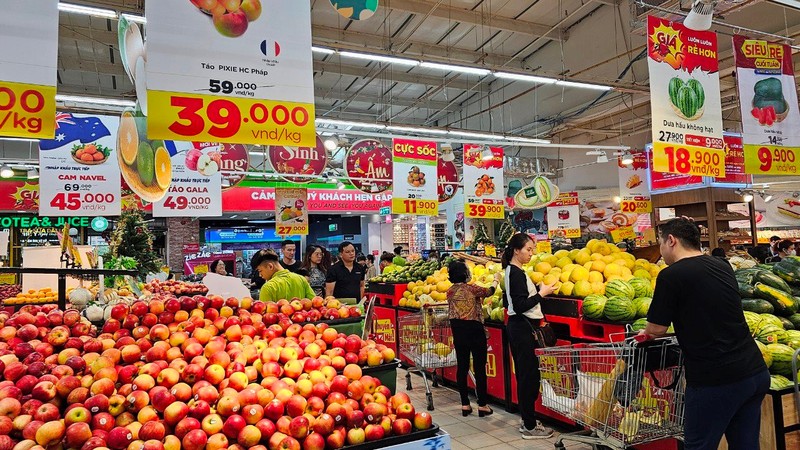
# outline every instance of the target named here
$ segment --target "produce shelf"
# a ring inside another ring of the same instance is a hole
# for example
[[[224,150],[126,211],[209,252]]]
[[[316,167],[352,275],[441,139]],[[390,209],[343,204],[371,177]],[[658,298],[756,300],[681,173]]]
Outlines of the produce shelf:
[[[67,276],[86,276],[95,277],[101,275],[136,275],[137,271],[127,270],[95,269],[77,269],[55,268],[17,268],[8,267],[0,269],[0,273],[31,274],[56,274],[58,281],[57,285],[58,295],[57,303],[60,310],[66,310],[66,280]]]
[[[440,429],[438,425],[434,424],[429,430],[415,431],[409,434],[400,436],[395,435],[381,439],[377,441],[366,442],[358,445],[347,445],[340,448],[350,450],[373,450],[387,447],[397,445],[409,443],[416,441],[422,441],[436,436]],[[427,448],[428,446],[424,442],[420,442],[415,448]]]

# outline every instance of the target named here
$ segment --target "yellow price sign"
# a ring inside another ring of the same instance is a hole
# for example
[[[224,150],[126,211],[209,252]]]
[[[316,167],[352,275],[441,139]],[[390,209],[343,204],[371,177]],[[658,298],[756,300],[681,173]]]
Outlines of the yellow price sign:
[[[552,247],[550,241],[539,241],[537,242],[536,243],[536,249],[537,253],[552,253]]]
[[[412,199],[392,198],[392,214],[399,214],[429,215],[434,216],[438,215],[438,201],[428,200]]]
[[[276,229],[276,234],[281,236],[298,235],[308,235],[308,223],[289,226],[278,226]]]
[[[220,97],[212,95],[189,94],[160,91],[148,91],[148,139],[167,139],[187,141],[214,142],[248,144],[264,144],[314,147],[316,143],[315,118],[315,110],[313,104],[233,97]]]
[[[55,126],[56,104],[55,100],[56,86],[34,85],[30,84],[0,81],[0,135],[27,138],[53,139],[55,135]]]
[[[653,170],[659,172],[679,173],[685,175],[693,175],[715,177],[725,177],[725,154],[724,150],[689,145],[673,144],[661,142],[653,142]]]
[[[558,236],[568,238],[578,238],[581,236],[581,232],[580,228],[561,228],[557,229],[552,229],[548,230],[548,237],[552,239],[553,238]]]
[[[495,245],[491,244],[488,244],[484,246],[484,252],[487,257],[496,257],[497,255],[497,250]]]
[[[611,235],[614,242],[621,242],[627,239],[635,239],[636,237],[635,233],[632,227],[622,227],[611,231]]]
[[[470,218],[493,219],[504,219],[504,205],[472,204],[465,204],[466,216]]]
[[[800,173],[800,147],[787,147],[771,145],[746,145],[744,147],[745,173],[749,174],[788,175],[796,175]]]
[[[628,213],[643,214],[652,212],[652,202],[650,198],[640,197],[634,198],[627,198],[623,199],[620,203],[620,211],[624,213]]]

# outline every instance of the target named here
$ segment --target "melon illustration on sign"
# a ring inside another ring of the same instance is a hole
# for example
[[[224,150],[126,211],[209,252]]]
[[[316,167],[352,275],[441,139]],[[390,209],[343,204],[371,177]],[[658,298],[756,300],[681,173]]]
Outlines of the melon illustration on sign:
[[[515,194],[514,199],[515,206],[521,209],[536,209],[545,207],[559,196],[560,191],[557,186],[553,185],[550,180],[543,176],[536,176],[531,183],[531,184],[521,189]]]
[[[379,5],[379,0],[330,0],[331,4],[338,13],[344,17],[351,20],[366,20],[373,16]]]
[[[346,156],[344,165],[345,171],[353,186],[364,192],[371,193],[381,193],[391,188],[393,170],[391,149],[373,138],[354,142]]]
[[[314,181],[316,177],[322,175],[327,166],[328,158],[327,151],[320,136],[316,136],[316,147],[304,147],[270,146],[267,153],[270,162],[275,172],[280,175],[284,180],[295,183],[308,183]]]

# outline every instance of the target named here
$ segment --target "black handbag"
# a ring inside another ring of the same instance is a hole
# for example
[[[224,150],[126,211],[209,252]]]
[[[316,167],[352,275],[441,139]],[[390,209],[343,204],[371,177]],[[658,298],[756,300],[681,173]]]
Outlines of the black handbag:
[[[536,327],[528,320],[529,325],[531,326],[532,332],[537,348],[543,348],[556,346],[557,338],[553,329],[548,323],[542,321],[539,327]]]

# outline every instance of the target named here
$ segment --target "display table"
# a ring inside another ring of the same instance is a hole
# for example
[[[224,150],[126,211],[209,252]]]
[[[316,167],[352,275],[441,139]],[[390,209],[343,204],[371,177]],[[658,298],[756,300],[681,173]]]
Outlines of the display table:
[[[762,403],[761,413],[760,450],[788,450],[800,448],[800,419],[794,399],[794,388],[788,388],[780,391],[769,390]],[[727,441],[723,438],[717,450],[728,450]]]

